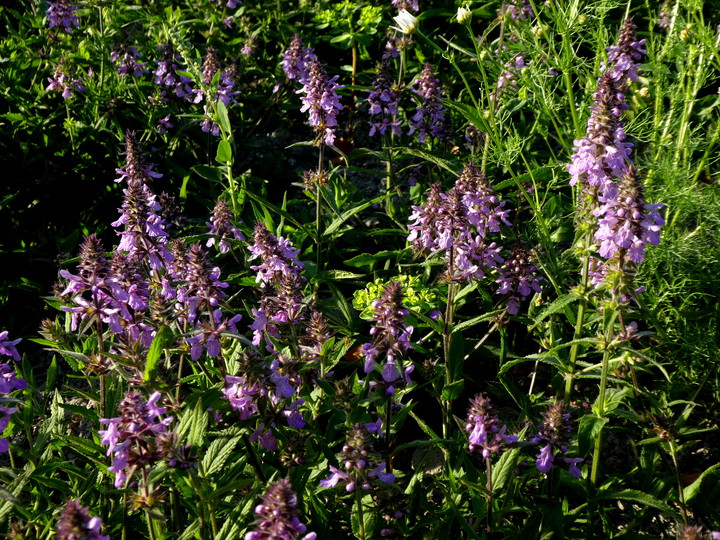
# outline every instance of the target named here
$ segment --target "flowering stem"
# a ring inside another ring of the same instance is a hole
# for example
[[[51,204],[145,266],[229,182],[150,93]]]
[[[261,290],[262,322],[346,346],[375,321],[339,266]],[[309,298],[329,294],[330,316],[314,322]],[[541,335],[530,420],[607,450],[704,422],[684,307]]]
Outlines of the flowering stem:
[[[599,393],[596,408],[596,414],[601,419],[605,417],[605,401],[611,348],[610,348],[615,320],[617,316],[617,312],[613,312],[605,330],[604,349],[603,354]],[[602,439],[602,429],[598,434],[595,443],[591,475],[591,483],[596,487],[598,477]]]
[[[154,520],[150,512],[150,509],[147,505],[149,498],[149,493],[147,481],[147,471],[143,466],[142,470],[143,482],[143,486],[142,490],[146,505],[145,507],[145,512],[147,523],[150,540],[155,540],[155,525]]]
[[[670,439],[669,441],[670,449],[670,453],[673,463],[678,489],[679,504],[683,518],[683,523],[688,524],[688,517],[685,503],[684,492],[676,455],[677,449],[674,440]]]
[[[487,532],[492,534],[493,526],[492,506],[493,504],[493,495],[492,468],[491,457],[489,456],[485,459],[486,469],[486,477],[487,475],[486,487],[488,492],[486,497],[487,499]]]
[[[321,262],[321,184],[319,180],[316,183],[316,266],[317,272],[320,272]],[[318,179],[321,177],[323,168],[324,144],[319,145],[319,156],[317,174]]]
[[[246,434],[242,435],[243,442],[246,448],[248,458],[251,464],[262,483],[268,482],[263,473],[254,451]]]
[[[574,378],[575,367],[579,351],[579,345],[578,341],[582,331],[587,303],[587,295],[589,275],[589,266],[590,262],[589,247],[590,239],[587,235],[585,240],[586,246],[582,269],[581,270],[581,291],[582,297],[579,304],[573,338],[574,343],[571,347],[569,362],[564,395],[564,405],[568,406],[570,403]]]
[[[451,358],[450,358],[452,342],[452,328],[454,316],[454,300],[456,284],[449,281],[446,305],[446,312],[443,331],[443,351],[445,362],[445,387],[449,386],[453,381],[453,376],[451,368]],[[443,438],[448,440],[451,427],[451,408],[452,404],[451,400],[443,400]],[[452,265],[450,265],[449,272],[452,273]]]
[[[364,518],[362,500],[362,490],[358,485],[355,488],[356,499],[358,518],[358,526],[360,534],[360,540],[365,540],[365,535]]]

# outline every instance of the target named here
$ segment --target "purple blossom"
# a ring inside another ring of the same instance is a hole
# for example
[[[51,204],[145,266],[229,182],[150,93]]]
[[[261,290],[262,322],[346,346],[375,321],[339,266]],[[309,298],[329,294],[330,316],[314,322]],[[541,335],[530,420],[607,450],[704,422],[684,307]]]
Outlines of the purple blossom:
[[[420,97],[416,99],[417,109],[415,114],[409,121],[411,127],[408,134],[412,135],[417,132],[418,141],[422,143],[426,141],[427,137],[436,137],[442,141],[450,140],[450,129],[449,118],[443,105],[444,91],[440,85],[440,81],[435,76],[431,65],[426,63],[412,91]]]
[[[243,241],[246,239],[233,223],[233,216],[229,206],[225,200],[218,200],[213,211],[211,218],[211,222],[205,224],[210,227],[209,233],[210,237],[205,245],[208,247],[217,246],[219,252],[226,253],[230,250],[231,245],[228,239]]]
[[[509,15],[513,20],[519,21],[532,20],[535,16],[531,5],[528,0],[508,0],[505,4],[505,9],[504,13]]]
[[[274,237],[263,223],[258,222],[253,233],[253,244],[248,247],[252,255],[248,261],[259,259],[260,264],[249,267],[257,272],[256,282],[267,284],[274,282],[279,282],[282,276],[299,276],[304,264],[298,260],[298,250],[290,244],[289,240],[282,237]]]
[[[146,67],[146,63],[140,62],[141,57],[137,46],[128,47],[124,44],[120,44],[112,51],[110,56],[115,65],[120,76],[124,77],[131,74],[138,78],[149,71]]]
[[[509,212],[505,207],[505,201],[501,202],[477,167],[470,162],[465,168],[453,188],[447,193],[442,193],[438,184],[431,186],[425,204],[414,207],[410,219],[408,240],[417,251],[431,256],[442,252],[446,262],[446,279],[465,281],[483,278],[486,270],[495,268],[504,261],[499,254],[503,248],[488,239],[490,234],[499,232],[502,224],[509,225]]]
[[[165,224],[161,216],[161,208],[156,196],[150,189],[148,184],[151,179],[161,177],[159,173],[152,171],[152,165],[147,163],[142,154],[135,134],[129,131],[126,135],[126,168],[116,170],[121,176],[116,181],[127,180],[127,188],[123,189],[124,196],[120,218],[111,224],[114,228],[123,229],[117,232],[121,239],[116,251],[127,253],[130,257],[146,258],[152,270],[158,271],[165,262],[173,259],[167,247],[168,234],[165,229]]]
[[[390,282],[384,289],[381,297],[373,302],[375,326],[369,332],[375,338],[372,342],[363,344],[361,351],[365,359],[364,364],[364,373],[369,373],[374,370],[378,358],[384,355],[385,365],[382,371],[383,380],[393,389],[393,385],[400,380],[406,384],[410,383],[408,375],[413,370],[411,365],[402,370],[398,365],[404,352],[413,348],[409,341],[413,330],[413,326],[406,326],[405,320],[409,313],[403,304],[403,290],[400,282]]]
[[[106,425],[107,429],[98,432],[101,436],[101,444],[108,446],[107,456],[113,455],[113,464],[107,469],[115,475],[115,488],[123,487],[136,470],[150,467],[162,459],[163,453],[159,450],[158,437],[167,434],[167,427],[173,422],[173,417],[162,418],[166,411],[163,407],[158,406],[161,396],[160,392],[155,392],[145,401],[139,391],[128,391],[119,405],[120,416],[115,418],[100,419],[100,423]]]
[[[56,91],[61,92],[63,99],[69,99],[73,97],[73,92],[78,91],[85,91],[86,89],[82,83],[82,79],[75,77],[73,69],[62,59],[58,64],[52,77],[47,78],[50,84],[46,87],[46,91]]]
[[[419,10],[419,4],[418,0],[391,0],[392,5],[396,7],[399,13],[403,10],[418,12]]]
[[[180,58],[174,51],[172,43],[169,43],[163,47],[161,59],[158,63],[156,70],[153,72],[154,78],[154,83],[159,86],[162,92],[162,99],[168,102],[167,92],[169,91],[179,98],[186,99],[191,101],[195,99],[195,94],[190,84],[192,80],[185,76],[178,75],[177,72],[180,68],[179,64]]]
[[[467,416],[466,431],[469,435],[469,452],[479,452],[484,459],[489,459],[492,455],[501,451],[504,446],[518,441],[518,436],[505,435],[506,426],[499,427],[499,420],[493,415],[493,407],[489,399],[478,393],[471,401]]]
[[[602,69],[606,71],[615,83],[619,91],[626,91],[630,82],[636,82],[638,78],[638,68],[643,57],[648,52],[643,49],[646,40],[636,40],[636,26],[631,18],[627,18],[623,24],[617,44],[607,48],[608,54],[608,64],[607,68],[603,63]]]
[[[341,454],[344,471],[330,465],[331,476],[320,481],[321,487],[332,488],[339,484],[344,485],[347,492],[353,492],[358,485],[365,490],[369,490],[371,486],[370,482],[375,479],[387,483],[392,483],[396,480],[394,474],[382,471],[386,469],[386,463],[378,463],[378,455],[373,448],[370,431],[363,425],[357,422],[348,432]]]
[[[68,500],[65,505],[61,510],[57,523],[55,536],[56,540],[109,540],[109,536],[101,535],[102,523],[100,518],[91,516],[88,508],[84,507],[79,500]]]
[[[297,34],[295,34],[288,49],[283,54],[281,65],[288,80],[296,80],[301,84],[306,85],[309,79],[309,66],[312,61],[316,61],[317,58],[312,48],[303,46],[301,37]]]
[[[68,0],[58,0],[55,2],[48,2],[48,8],[46,12],[48,19],[48,23],[50,28],[56,27],[63,30],[68,33],[72,33],[73,27],[78,27],[80,26],[77,14],[78,5],[73,4]]]
[[[399,98],[397,94],[397,86],[392,79],[390,75],[390,66],[388,61],[383,61],[379,67],[377,77],[374,83],[374,88],[370,93],[367,99],[369,106],[369,114],[375,116],[380,115],[379,119],[374,122],[368,122],[371,127],[369,134],[372,137],[376,132],[383,136],[389,128],[391,132],[397,135],[402,135],[400,127],[400,121],[396,119],[398,111]]]
[[[513,60],[505,65],[498,79],[496,86],[489,98],[491,102],[497,102],[507,93],[517,93],[517,87],[515,80],[520,70],[526,67],[525,59],[523,54],[518,54]]]
[[[19,362],[22,360],[16,348],[17,344],[23,340],[20,338],[13,340],[8,339],[8,331],[6,330],[1,332],[0,333],[0,356],[10,356],[14,361]]]
[[[513,246],[512,255],[507,259],[499,270],[500,275],[496,281],[500,286],[497,294],[507,295],[507,314],[516,315],[519,309],[519,302],[526,299],[533,291],[537,293],[543,292],[540,286],[543,277],[537,275],[538,269],[533,260],[531,253],[520,245]]]
[[[308,112],[309,117],[308,122],[314,129],[316,133],[316,145],[333,145],[335,138],[335,129],[337,125],[337,114],[343,109],[337,90],[343,87],[337,84],[338,75],[328,78],[325,68],[315,59],[311,59],[308,64],[308,78],[299,93],[305,94],[301,99],[302,103],[301,112]]]
[[[660,227],[665,223],[659,212],[663,204],[645,204],[642,188],[636,173],[634,166],[630,166],[627,172],[620,182],[616,196],[610,199],[600,199],[604,204],[593,213],[598,219],[598,227],[594,238],[600,242],[599,255],[605,259],[616,258],[622,260],[628,260],[636,265],[644,261],[646,245],[658,245],[660,241],[659,236]]]
[[[558,457],[569,466],[569,473],[578,478],[582,475],[577,464],[583,462],[583,458],[571,458],[564,456],[568,451],[572,429],[570,418],[570,413],[566,411],[561,401],[550,406],[547,411],[542,414],[543,418],[538,427],[538,433],[529,442],[542,445],[536,460],[536,465],[539,472],[546,473],[550,470]]]
[[[317,535],[313,532],[307,534],[307,527],[300,521],[296,494],[292,491],[289,479],[285,478],[276,483],[271,483],[262,498],[263,502],[254,509],[258,519],[252,524],[255,530],[245,534],[245,540],[315,540]]]
[[[170,120],[171,115],[169,114],[157,122],[156,129],[157,133],[161,135],[165,133],[170,129],[175,127]]]

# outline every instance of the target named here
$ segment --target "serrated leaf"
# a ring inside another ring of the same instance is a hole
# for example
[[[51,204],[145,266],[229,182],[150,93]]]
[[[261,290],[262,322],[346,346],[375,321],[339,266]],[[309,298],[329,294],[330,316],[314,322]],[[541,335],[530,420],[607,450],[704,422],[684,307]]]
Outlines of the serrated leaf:
[[[650,506],[668,514],[677,520],[681,519],[679,514],[671,507],[647,493],[638,490],[628,489],[623,490],[601,491],[598,495],[598,499],[626,500],[635,502],[645,506]]]
[[[213,441],[206,452],[202,462],[202,466],[206,476],[210,476],[223,468],[229,457],[240,439],[235,438],[220,438]]]
[[[602,429],[609,420],[606,416],[602,418],[594,415],[585,415],[579,419],[578,436],[578,452],[580,456],[588,455],[590,450],[593,446],[596,439],[599,436]]]
[[[720,469],[720,463],[711,466],[703,472],[698,477],[692,484],[684,488],[683,493],[686,504],[691,503],[697,496],[701,494],[703,482],[706,482],[710,478],[715,478],[714,487],[717,487],[718,483],[718,472]]]
[[[391,258],[396,258],[400,251],[396,250],[388,250],[384,251],[381,251],[374,254],[367,253],[363,253],[342,262],[346,265],[359,268],[368,267],[372,270],[374,266],[377,262],[384,261]]]
[[[514,477],[517,464],[521,455],[520,448],[513,448],[504,452],[503,452],[497,463],[492,467],[493,491],[502,491],[507,484],[510,478]]]
[[[571,303],[579,299],[579,297],[571,293],[559,298],[554,301],[535,318],[532,326],[529,330],[531,331],[542,321],[549,316],[563,309]]]
[[[154,382],[157,374],[157,367],[164,350],[174,344],[175,336],[170,327],[166,326],[162,326],[158,331],[152,342],[146,358],[146,364],[143,379],[144,383]]]

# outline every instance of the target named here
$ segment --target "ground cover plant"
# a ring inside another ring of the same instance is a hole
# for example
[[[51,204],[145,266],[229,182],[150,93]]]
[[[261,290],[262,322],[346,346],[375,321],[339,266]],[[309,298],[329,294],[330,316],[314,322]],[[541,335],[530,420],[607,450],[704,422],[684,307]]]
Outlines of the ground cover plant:
[[[6,2],[0,10],[5,32],[0,42],[3,263],[0,351],[0,528],[11,538],[341,539],[346,538],[720,538],[720,465],[718,396],[720,185],[718,174],[720,15],[697,0],[450,3],[394,0],[386,5],[368,2],[196,0],[117,2]]]

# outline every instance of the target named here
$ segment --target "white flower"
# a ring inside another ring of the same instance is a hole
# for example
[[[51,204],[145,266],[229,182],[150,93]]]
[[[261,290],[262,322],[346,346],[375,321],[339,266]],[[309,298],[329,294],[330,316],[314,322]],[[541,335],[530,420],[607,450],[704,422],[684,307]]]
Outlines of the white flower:
[[[399,13],[394,19],[398,27],[390,27],[401,32],[405,34],[410,34],[414,32],[417,26],[418,19],[409,12],[403,8]]]
[[[472,11],[464,7],[459,7],[456,16],[457,22],[464,25],[470,23],[472,18]]]

